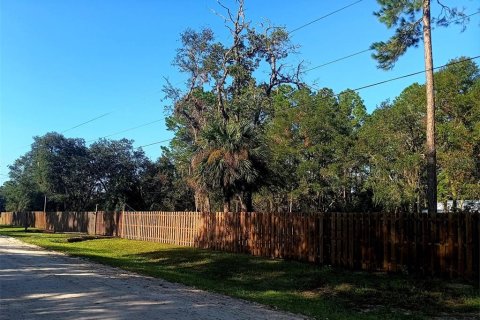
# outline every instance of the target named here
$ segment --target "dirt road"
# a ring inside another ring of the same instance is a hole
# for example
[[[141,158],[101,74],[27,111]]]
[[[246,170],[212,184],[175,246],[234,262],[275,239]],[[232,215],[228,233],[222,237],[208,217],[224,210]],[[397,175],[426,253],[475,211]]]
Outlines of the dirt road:
[[[51,320],[70,319],[127,319],[131,320],[144,319],[301,319],[295,315],[278,312],[259,305],[199,290],[153,278],[138,275],[84,260],[45,250],[35,246],[25,244],[13,238],[0,237],[0,319],[10,320],[19,319],[47,319]]]

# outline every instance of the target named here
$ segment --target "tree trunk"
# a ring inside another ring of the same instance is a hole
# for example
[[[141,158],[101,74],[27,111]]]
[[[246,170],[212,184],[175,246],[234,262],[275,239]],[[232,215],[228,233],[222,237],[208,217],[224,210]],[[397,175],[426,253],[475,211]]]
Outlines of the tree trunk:
[[[289,207],[288,212],[291,213],[292,213],[293,205],[293,197],[290,193],[289,197],[289,201],[288,199],[289,203]]]
[[[231,202],[232,196],[228,189],[227,191],[224,188],[223,193],[223,212],[226,213],[230,212]]]
[[[203,211],[201,212],[211,212],[211,206],[210,202],[209,197],[208,195],[205,195],[204,200],[204,204],[202,208],[203,208]]]
[[[29,224],[29,219],[28,214],[25,210],[24,213],[24,232],[27,232]]]
[[[223,207],[223,212],[226,213],[230,212],[230,199],[225,198],[224,200]]]
[[[426,80],[427,115],[426,133],[427,135],[426,149],[427,171],[427,191],[428,213],[437,213],[437,188],[436,165],[435,131],[435,112],[434,89],[433,64],[431,34],[430,17],[430,0],[423,0],[423,26],[424,48],[424,52]]]
[[[244,194],[244,198],[243,200],[245,212],[253,212],[253,203],[252,192],[250,191],[245,191]],[[243,212],[243,207],[242,210]]]
[[[238,195],[238,199],[240,204],[240,211],[243,212],[247,212],[247,208],[246,204],[244,200],[245,196],[244,192],[242,192]],[[237,211],[238,213],[238,210]]]
[[[200,211],[198,210],[199,204],[199,200],[197,196],[196,191],[195,192],[194,198],[195,208],[195,212],[196,212]]]

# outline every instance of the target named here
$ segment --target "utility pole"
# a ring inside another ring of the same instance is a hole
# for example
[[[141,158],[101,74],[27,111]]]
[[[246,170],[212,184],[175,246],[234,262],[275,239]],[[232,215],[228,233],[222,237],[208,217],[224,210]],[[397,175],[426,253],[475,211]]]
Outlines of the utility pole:
[[[47,197],[45,194],[44,199],[44,205],[43,212],[46,213],[46,207],[47,201]]]
[[[423,28],[424,50],[426,81],[427,114],[426,132],[427,136],[426,148],[427,172],[427,191],[428,213],[432,214],[437,212],[437,187],[436,164],[435,128],[435,111],[434,88],[433,63],[432,51],[431,30],[430,21],[431,23],[430,0],[423,0]]]

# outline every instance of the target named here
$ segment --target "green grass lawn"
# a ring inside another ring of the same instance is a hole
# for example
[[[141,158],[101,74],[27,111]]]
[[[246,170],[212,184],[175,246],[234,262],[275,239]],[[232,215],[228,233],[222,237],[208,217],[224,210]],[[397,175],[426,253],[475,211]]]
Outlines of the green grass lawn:
[[[403,275],[390,275],[379,273],[354,272],[290,261],[272,260],[239,254],[233,254],[139,241],[114,238],[71,243],[65,241],[72,235],[31,232],[24,233],[22,228],[0,227],[0,234],[15,237],[29,243],[38,245],[47,249],[59,251],[146,275],[157,277],[207,290],[253,301],[280,309],[303,314],[320,319],[397,319],[412,318],[421,319],[436,316],[454,317],[477,316],[480,309],[480,294],[473,286],[434,279],[424,279]]]

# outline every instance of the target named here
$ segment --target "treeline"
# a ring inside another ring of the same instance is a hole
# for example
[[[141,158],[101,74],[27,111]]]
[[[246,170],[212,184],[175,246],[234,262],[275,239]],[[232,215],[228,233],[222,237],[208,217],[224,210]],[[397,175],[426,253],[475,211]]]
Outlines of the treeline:
[[[259,32],[244,20],[243,7],[238,15],[229,17],[232,42],[228,45],[216,42],[212,30],[186,31],[182,36],[182,44],[173,63],[186,78],[186,91],[167,84],[165,91],[174,102],[167,123],[175,136],[170,148],[176,167],[194,192],[196,207],[204,211],[220,210],[229,211],[362,211],[382,209],[420,211],[425,207],[426,164],[425,157],[426,106],[425,87],[416,83],[408,87],[392,102],[386,101],[370,116],[357,92],[347,90],[338,94],[327,88],[314,90],[301,81],[303,65],[288,68],[287,59],[297,48],[289,42],[288,32],[280,28],[267,27]],[[436,85],[438,177],[439,200],[480,198],[479,131],[479,69],[470,59],[460,58],[435,74]]]
[[[43,210],[45,195],[47,199],[47,210],[112,210],[131,209],[140,210],[269,211],[280,212],[293,211],[308,212],[389,210],[418,211],[426,207],[425,194],[426,178],[424,153],[425,135],[425,87],[415,83],[408,87],[394,100],[385,102],[369,115],[361,98],[356,92],[348,90],[338,94],[326,88],[317,91],[281,83],[267,93],[268,85],[258,84],[252,79],[242,79],[248,87],[232,82],[224,87],[238,94],[225,94],[228,99],[219,108],[217,92],[196,88],[177,99],[167,123],[175,135],[169,148],[164,148],[162,156],[155,162],[149,160],[141,149],[135,149],[131,140],[100,140],[87,147],[83,139],[67,138],[57,132],[34,138],[31,150],[10,165],[10,179],[0,188],[1,210]],[[438,194],[441,201],[480,198],[480,81],[478,65],[460,57],[435,74],[438,169]]]
[[[207,124],[197,143],[184,137],[185,132],[178,129],[173,151],[177,163],[193,172],[188,177],[194,181],[193,189],[206,199],[205,211],[212,205],[217,210],[221,208],[221,202],[235,201],[235,211],[252,195],[253,209],[260,211],[298,211],[303,212],[397,210],[418,212],[426,207],[426,165],[424,156],[426,115],[424,85],[412,84],[391,102],[386,101],[369,116],[360,95],[348,90],[338,94],[327,88],[317,91],[282,86],[271,94],[272,109],[265,112],[263,122],[256,126],[239,122],[227,122],[224,129],[218,124]],[[438,189],[439,201],[472,199],[480,198],[480,81],[478,67],[472,62],[459,59],[435,74],[437,107]],[[217,143],[217,136],[224,140]]]
[[[191,191],[183,183],[166,151],[155,163],[148,159],[142,150],[134,149],[132,140],[100,140],[87,147],[83,139],[67,138],[57,133],[49,133],[40,137],[35,137],[30,151],[18,159],[10,167],[10,180],[4,183],[0,190],[4,206],[3,210],[13,211],[32,210],[43,210],[46,196],[48,211],[120,210],[125,208],[129,210],[181,210],[192,207]]]

